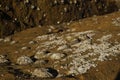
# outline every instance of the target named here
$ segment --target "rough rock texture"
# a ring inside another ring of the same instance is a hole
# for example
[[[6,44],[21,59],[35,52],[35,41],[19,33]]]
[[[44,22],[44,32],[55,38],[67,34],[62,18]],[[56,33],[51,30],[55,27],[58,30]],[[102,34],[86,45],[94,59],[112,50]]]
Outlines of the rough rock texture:
[[[29,64],[33,62],[28,56],[22,56],[17,59],[17,63],[20,65],[25,65]]]
[[[93,17],[71,22],[58,25],[51,25],[43,27],[37,27],[30,29],[28,29],[8,37],[12,37],[12,41],[18,41],[18,43],[10,45],[11,41],[7,42],[4,42],[4,39],[1,39],[0,44],[0,53],[2,56],[4,52],[5,58],[3,59],[9,59],[10,63],[11,64],[0,64],[0,79],[5,80],[120,80],[119,76],[120,74],[120,30],[119,21],[120,13],[119,11],[114,13],[102,16],[95,16]],[[27,63],[26,65],[20,65],[16,64],[18,58],[19,60],[20,58],[20,62]],[[45,73],[52,74],[52,78],[46,78],[46,76],[44,76]],[[33,41],[37,42],[35,44],[31,44],[28,42]],[[60,54],[64,54],[66,55],[62,57]],[[54,59],[50,59],[52,54]],[[41,74],[42,71],[43,75],[43,77]],[[55,59],[56,57],[60,59]],[[31,58],[33,62],[31,63]],[[26,55],[26,57],[23,56]],[[29,64],[30,61],[31,64]],[[58,56],[60,55],[61,57]],[[45,70],[40,70],[43,69]],[[36,70],[35,72],[33,71]]]
[[[35,1],[29,0],[1,0],[0,3],[0,36],[3,37],[7,35],[12,34],[18,31],[24,30],[24,29],[40,25],[57,24],[61,24],[59,23],[66,22],[76,20],[83,18],[89,17],[95,15],[100,15],[112,12],[118,10],[119,4],[117,0],[117,4],[116,6],[115,0],[33,0]]]
[[[98,35],[97,32],[98,31],[90,30],[89,31],[79,32],[72,32],[67,34],[61,35],[58,36],[57,34],[43,35],[36,39],[39,45],[38,48],[39,51],[43,51],[41,50],[43,49],[54,52],[52,50],[55,49],[57,50],[55,52],[59,52],[59,47],[63,47],[63,48],[60,53],[52,53],[52,55],[46,57],[53,59],[55,61],[52,64],[55,66],[53,67],[58,69],[58,67],[61,68],[67,72],[67,74],[75,74],[73,75],[83,74],[87,72],[91,67],[96,67],[98,62],[102,62],[108,60],[113,60],[109,57],[112,56],[117,56],[119,54],[120,50],[120,43],[116,41],[111,43],[110,40],[113,36],[112,34],[107,34],[95,40],[93,36]],[[64,48],[64,44],[65,46],[66,44],[70,46],[71,47]],[[80,41],[74,41],[77,39],[82,40]],[[65,56],[66,55],[61,53],[66,53],[67,54],[66,58]],[[42,40],[44,41],[42,44]],[[41,57],[45,57],[41,55]],[[60,72],[62,73],[61,70]],[[114,47],[113,45],[114,43]],[[97,43],[94,43],[95,42]],[[59,60],[61,61],[58,61]],[[61,65],[58,65],[59,64]]]
[[[37,68],[39,69],[35,69],[32,73],[32,75],[37,76],[35,77],[48,78],[52,78],[56,76],[57,76],[58,72],[57,74],[57,71],[51,68]]]

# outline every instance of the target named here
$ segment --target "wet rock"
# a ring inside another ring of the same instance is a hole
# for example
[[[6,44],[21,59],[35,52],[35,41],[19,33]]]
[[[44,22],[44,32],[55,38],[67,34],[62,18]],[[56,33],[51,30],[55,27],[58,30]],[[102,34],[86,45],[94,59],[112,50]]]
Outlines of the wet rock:
[[[54,60],[54,59],[57,60],[58,60],[65,57],[66,55],[62,53],[54,53],[49,57]]]
[[[35,69],[32,73],[32,75],[37,77],[44,78],[52,78],[57,76],[58,74],[57,70],[50,68],[39,68]]]
[[[17,63],[20,65],[25,65],[33,63],[33,61],[31,60],[32,59],[27,56],[22,56],[17,59]]]

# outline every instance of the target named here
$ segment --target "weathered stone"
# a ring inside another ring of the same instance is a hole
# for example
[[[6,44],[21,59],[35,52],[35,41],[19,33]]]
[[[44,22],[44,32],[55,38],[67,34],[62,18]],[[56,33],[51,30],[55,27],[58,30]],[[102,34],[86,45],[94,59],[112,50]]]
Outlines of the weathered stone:
[[[32,59],[27,56],[22,56],[17,59],[17,63],[20,65],[24,65],[31,64],[33,62]]]
[[[61,53],[54,53],[49,57],[52,59],[58,60],[61,59],[66,56],[65,54]]]
[[[40,66],[40,65],[44,65],[48,63],[48,60],[38,60],[33,64]]]
[[[51,53],[44,51],[37,51],[34,57],[34,58],[39,59],[43,58],[48,57]]]
[[[37,76],[35,77],[45,78],[49,78],[56,77],[58,75],[57,71],[51,68],[39,68],[35,69],[32,73],[32,75]]]

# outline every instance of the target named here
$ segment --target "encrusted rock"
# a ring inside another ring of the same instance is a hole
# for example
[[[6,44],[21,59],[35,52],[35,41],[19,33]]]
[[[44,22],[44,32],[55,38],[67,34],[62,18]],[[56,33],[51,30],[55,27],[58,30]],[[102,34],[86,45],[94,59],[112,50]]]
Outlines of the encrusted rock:
[[[34,57],[34,58],[39,59],[44,58],[50,55],[50,53],[45,51],[37,51]]]
[[[39,66],[40,65],[44,65],[48,63],[48,60],[37,60],[34,64]]]
[[[33,62],[32,59],[27,56],[22,56],[17,59],[17,63],[20,65],[25,65],[29,64]]]
[[[59,73],[55,70],[51,68],[39,68],[35,69],[32,73],[32,75],[37,77],[44,78],[52,78],[57,76],[58,74]]]
[[[69,33],[62,35],[50,34],[46,36],[46,35],[39,36],[39,39],[36,40],[41,43],[40,44],[36,49],[37,51],[38,49],[37,56],[38,58],[42,59],[43,57],[47,58],[47,57],[51,59],[53,62],[53,67],[58,69],[58,65],[59,67],[60,68],[66,70],[66,72],[65,73],[69,75],[74,74],[74,75],[83,74],[87,72],[92,67],[96,67],[98,65],[97,62],[98,61],[112,60],[110,58],[110,56],[117,56],[119,54],[120,48],[120,44],[118,41],[117,43],[113,42],[111,43],[110,39],[115,35],[111,34],[108,34],[104,35],[100,38],[94,39],[94,36],[98,36],[97,35],[96,31],[90,30],[89,31],[77,32],[72,31]],[[47,54],[46,55],[44,51],[48,49],[50,50],[54,50],[53,51]],[[100,42],[101,43],[96,43],[96,42]],[[67,53],[68,54],[63,54],[63,53]],[[55,52],[52,52],[54,51],[55,48]],[[120,35],[118,34],[117,34],[118,36]],[[44,42],[43,40],[44,37]],[[62,62],[62,66],[61,64]]]
[[[61,53],[53,53],[50,57],[51,59],[55,59],[58,60],[66,56],[65,54]]]

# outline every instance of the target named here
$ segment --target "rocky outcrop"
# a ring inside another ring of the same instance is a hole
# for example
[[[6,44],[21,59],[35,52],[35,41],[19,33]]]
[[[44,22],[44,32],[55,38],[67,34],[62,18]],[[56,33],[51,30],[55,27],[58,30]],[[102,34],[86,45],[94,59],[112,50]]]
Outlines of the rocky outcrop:
[[[37,27],[23,31],[21,32],[5,38],[6,39],[0,39],[0,71],[1,71],[0,75],[0,79],[5,80],[28,80],[26,79],[33,80],[86,80],[113,80],[117,79],[119,80],[120,64],[120,27],[119,23],[120,11],[114,13],[102,16],[95,16],[81,20],[66,23],[58,25],[51,25],[43,27]]]
[[[27,0],[3,0],[5,1],[0,1],[0,34],[3,37],[2,35],[6,36],[7,35],[12,34],[18,31],[20,31],[24,29],[40,25],[57,24],[59,24],[65,22],[76,20],[83,18],[88,17],[95,15],[100,15],[112,12],[117,10],[118,8],[118,6],[116,6],[115,0],[33,0],[35,1]]]

